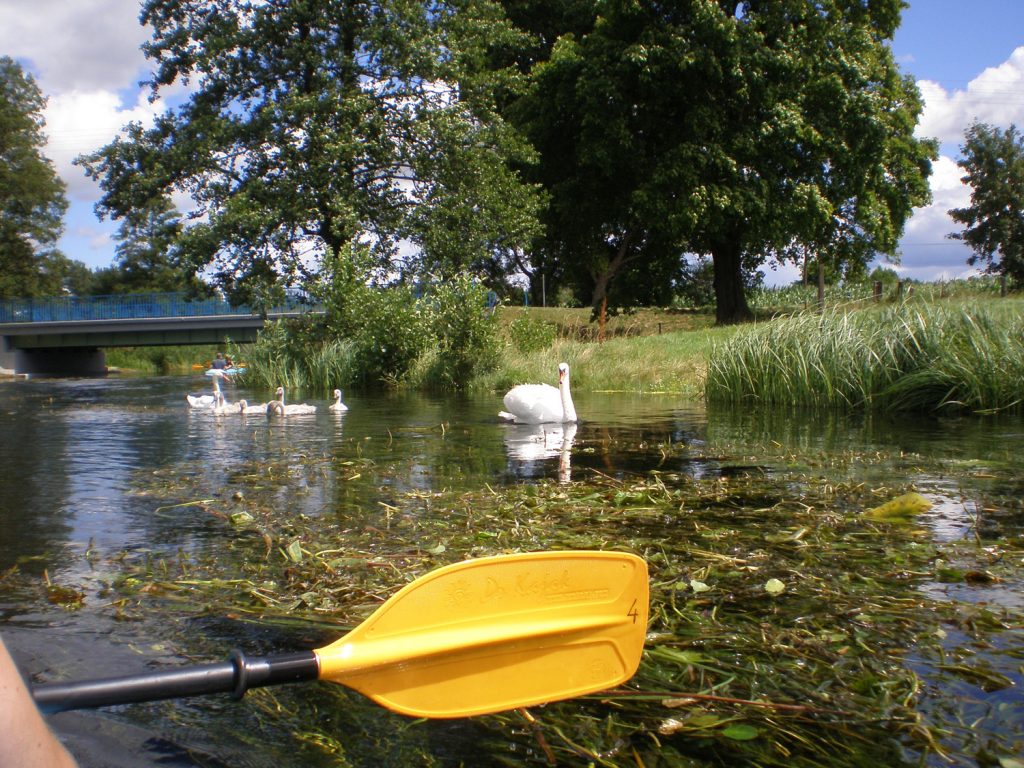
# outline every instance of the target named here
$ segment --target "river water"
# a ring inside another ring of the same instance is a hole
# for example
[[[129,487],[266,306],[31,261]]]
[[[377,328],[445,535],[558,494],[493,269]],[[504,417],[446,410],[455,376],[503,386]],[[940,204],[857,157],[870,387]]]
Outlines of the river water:
[[[1020,508],[1001,517],[998,531],[986,530],[979,513],[986,497],[1019,498],[1024,457],[1024,420],[1004,417],[902,418],[711,410],[670,397],[577,392],[578,427],[527,428],[498,423],[498,396],[348,395],[349,412],[331,415],[321,399],[316,416],[277,422],[263,418],[219,417],[187,409],[183,394],[206,390],[208,379],[180,376],[14,381],[0,383],[0,576],[0,630],[21,667],[36,677],[103,677],[189,661],[221,661],[215,654],[235,643],[275,648],[283,639],[300,649],[323,640],[323,630],[240,628],[210,619],[205,636],[184,649],[181,640],[167,642],[158,623],[124,618],[109,607],[110,564],[122,553],[185,557],[216,553],[224,535],[223,521],[205,514],[172,514],[139,487],[164,472],[187,476],[204,497],[216,499],[233,492],[227,480],[235,473],[266,465],[298,465],[310,456],[329,457],[313,477],[300,471],[278,491],[275,501],[288,515],[317,517],[343,505],[375,519],[397,492],[492,488],[544,480],[570,482],[595,475],[626,477],[656,470],[700,478],[784,462],[788,456],[868,455],[877,451],[902,457],[895,467],[853,461],[848,481],[876,485],[914,484],[935,503],[925,522],[936,541],[1021,534]],[[232,718],[230,703],[181,706],[173,719],[157,704],[55,716],[54,724],[84,765],[308,765],[289,760],[289,736],[254,720],[251,744],[238,743],[238,726],[221,736],[217,717]],[[472,754],[473,727],[454,725],[436,730],[431,738],[452,743],[435,754]],[[977,586],[971,599],[1021,605],[1019,585]],[[35,584],[67,585],[73,594],[61,597],[25,586]],[[268,400],[268,393],[231,388],[229,399]],[[323,765],[362,764],[351,753],[346,760]],[[682,443],[691,449],[682,454],[670,448]],[[935,585],[937,591],[968,588]],[[1021,708],[1019,692],[1009,705]],[[197,501],[184,495],[176,503]]]

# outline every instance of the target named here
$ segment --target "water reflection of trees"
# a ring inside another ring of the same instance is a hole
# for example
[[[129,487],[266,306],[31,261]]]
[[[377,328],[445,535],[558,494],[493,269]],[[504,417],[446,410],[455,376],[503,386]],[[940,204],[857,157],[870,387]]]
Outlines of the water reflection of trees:
[[[31,559],[52,551],[55,545],[69,538],[71,527],[63,512],[67,504],[68,477],[65,464],[61,459],[67,428],[55,407],[52,387],[38,387],[30,390],[28,385],[11,384],[0,389],[0,486],[5,490],[0,496],[0,569],[5,570],[20,560],[24,563]]]

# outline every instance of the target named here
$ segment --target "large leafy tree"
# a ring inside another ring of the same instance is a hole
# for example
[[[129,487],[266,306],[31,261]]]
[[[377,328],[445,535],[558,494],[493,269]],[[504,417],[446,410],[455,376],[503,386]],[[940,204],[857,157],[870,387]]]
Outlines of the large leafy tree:
[[[165,197],[158,197],[127,212],[122,219],[116,235],[116,259],[114,265],[97,273],[92,288],[94,293],[105,294],[159,291],[201,291],[203,287],[193,273],[180,265],[174,247],[183,229],[180,215],[172,201]]]
[[[966,131],[961,160],[957,164],[967,173],[961,180],[972,189],[970,206],[949,210],[951,218],[966,228],[960,232],[952,233],[948,237],[967,243],[973,251],[967,262],[972,265],[983,263],[987,272],[1008,276],[1017,284],[1024,284],[1024,138],[1012,123],[1006,130],[976,122]]]
[[[519,250],[532,234],[537,195],[510,169],[509,158],[529,161],[529,148],[501,121],[490,103],[492,79],[505,79],[505,73],[477,66],[487,45],[510,34],[499,10],[484,0],[441,2],[322,0],[145,0],[140,19],[155,31],[144,50],[155,65],[151,83],[154,95],[176,83],[188,83],[192,93],[182,106],[164,114],[150,130],[131,124],[117,140],[81,162],[103,187],[99,213],[120,219],[141,203],[173,192],[187,193],[197,204],[178,242],[181,255],[196,271],[207,269],[239,298],[251,299],[273,285],[303,283],[360,243],[373,249],[381,274],[400,268],[449,271],[465,267],[487,268],[504,253]]]
[[[531,3],[507,2],[513,21],[533,34],[533,46],[512,54],[531,75],[532,90],[523,98],[509,100],[507,112],[522,126],[541,153],[540,180],[551,196],[542,256],[557,273],[587,275],[595,305],[615,289],[612,282],[629,273],[629,293],[652,292],[676,272],[685,251],[712,256],[718,321],[733,322],[750,316],[743,289],[745,272],[799,242],[828,250],[833,260],[866,262],[876,251],[891,252],[912,208],[927,201],[926,181],[935,144],[915,139],[912,133],[921,104],[912,81],[901,76],[885,43],[899,23],[900,0],[781,0],[770,2],[711,0],[564,2],[557,6],[563,11],[537,17]]]
[[[792,218],[786,232],[793,235],[785,248],[773,251],[775,258],[806,263],[808,253],[815,257],[819,276],[862,277],[875,256],[885,254],[891,262],[898,263],[898,240],[913,208],[930,202],[927,180],[938,145],[933,139],[916,139],[912,134],[923,105],[913,80],[901,74],[893,62],[890,48],[882,43],[894,33],[900,4],[877,1],[860,10],[854,3],[847,8],[848,21],[835,25],[823,24],[824,35],[812,35],[808,42],[806,84],[800,86],[795,102],[800,105],[803,122],[792,146],[800,149],[798,171],[792,176],[792,191],[797,204],[789,208]]]
[[[69,263],[56,249],[55,245],[63,229],[63,216],[67,207],[64,185],[51,163],[41,152],[45,143],[43,112],[45,99],[31,76],[24,72],[20,65],[8,57],[0,57],[0,297],[35,296],[59,291]]]

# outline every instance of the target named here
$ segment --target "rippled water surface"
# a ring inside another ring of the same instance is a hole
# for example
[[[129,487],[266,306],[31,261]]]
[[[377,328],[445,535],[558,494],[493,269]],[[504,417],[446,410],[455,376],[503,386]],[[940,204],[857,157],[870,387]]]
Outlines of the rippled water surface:
[[[76,611],[0,582],[0,630],[20,663],[32,673],[97,677],[179,660],[179,651],[162,642],[160,626],[118,619],[105,603],[105,586],[113,576],[103,566],[121,553],[151,552],[184,557],[215,553],[225,536],[223,522],[204,513],[191,493],[215,499],[234,492],[231,477],[295,465],[294,475],[276,491],[275,504],[292,516],[319,516],[343,510],[376,525],[395,494],[416,490],[495,488],[547,479],[571,482],[597,476],[628,477],[656,471],[702,478],[739,472],[784,473],[788,455],[797,464],[808,456],[859,455],[883,450],[903,457],[897,470],[866,461],[856,481],[873,486],[915,484],[936,504],[923,521],[937,541],[1020,533],[1022,513],[1008,506],[996,521],[981,521],[986,497],[1021,498],[1024,457],[1024,421],[1008,418],[911,419],[712,410],[668,397],[578,393],[574,398],[583,421],[577,426],[526,427],[498,423],[499,396],[347,395],[348,413],[330,414],[323,399],[316,415],[277,422],[261,417],[218,417],[188,410],[183,394],[207,389],[207,379],[183,377],[11,381],[0,384],[0,574],[13,568],[36,579],[75,585],[85,598]],[[216,717],[231,717],[231,704],[181,704],[179,719],[169,723],[163,709],[143,705],[99,713],[67,713],[57,717],[58,727],[86,765],[287,765],[287,754],[266,745],[281,736],[254,725],[251,746],[218,741]],[[210,619],[207,630],[219,642],[277,642],[250,623],[242,628]],[[1022,605],[1018,585],[987,585],[967,598]],[[156,499],[138,490],[164,477],[190,480],[180,497]],[[473,726],[451,725],[432,731],[434,740],[450,738],[455,754],[473,739]],[[316,631],[296,631],[285,638],[301,647],[323,639]],[[266,401],[269,393],[230,388],[228,398]],[[940,597],[952,587],[935,584],[931,590]],[[310,457],[326,459],[307,472]],[[1020,707],[1019,692],[1007,700]],[[196,655],[208,649],[197,639]]]

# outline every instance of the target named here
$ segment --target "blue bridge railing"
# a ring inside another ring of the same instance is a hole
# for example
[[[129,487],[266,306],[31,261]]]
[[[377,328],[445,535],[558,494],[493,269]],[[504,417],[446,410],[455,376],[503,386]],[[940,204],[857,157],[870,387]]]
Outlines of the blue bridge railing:
[[[245,305],[232,305],[222,298],[191,298],[185,293],[148,293],[80,297],[66,296],[0,300],[0,323],[65,322],[100,320],[178,317],[198,317],[224,315],[256,315],[260,313]],[[275,307],[264,310],[269,314],[317,309],[303,292],[289,295]]]

